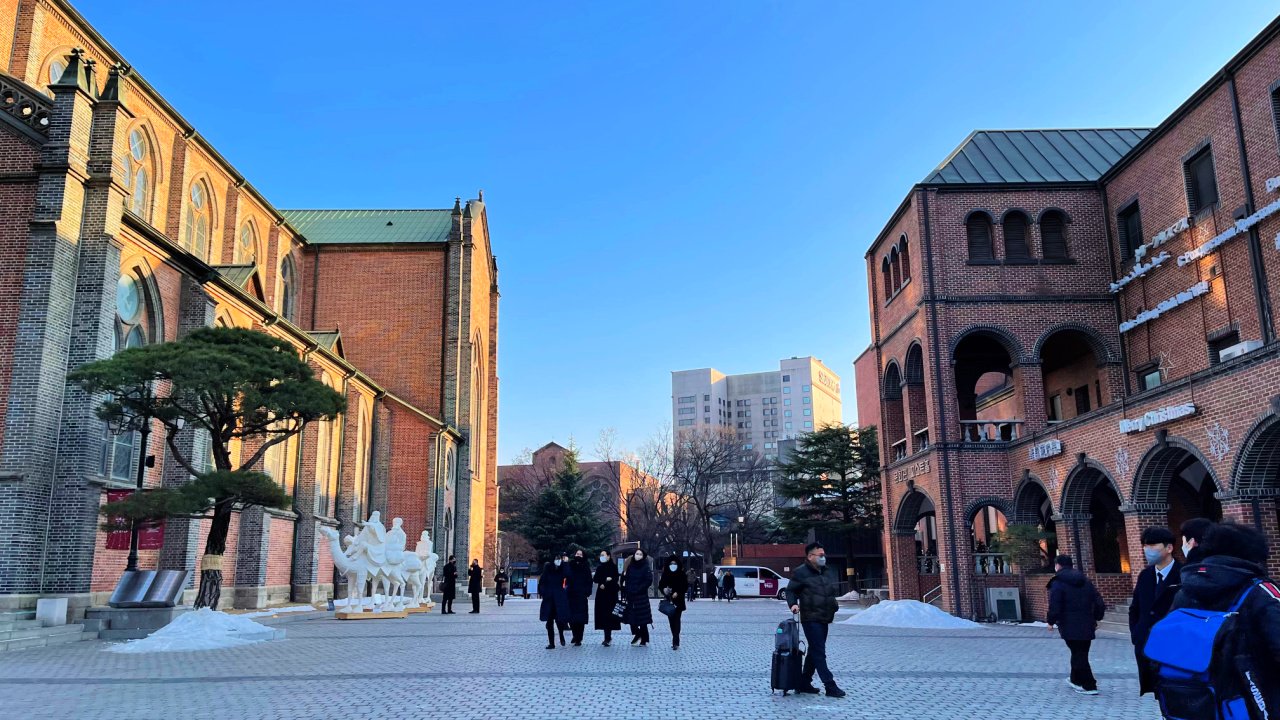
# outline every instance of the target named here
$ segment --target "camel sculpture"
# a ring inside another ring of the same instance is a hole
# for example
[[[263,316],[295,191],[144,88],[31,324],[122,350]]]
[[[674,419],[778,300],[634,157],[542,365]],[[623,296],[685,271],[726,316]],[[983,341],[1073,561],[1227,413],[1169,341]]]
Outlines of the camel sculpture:
[[[362,607],[364,589],[370,577],[370,567],[361,560],[348,557],[339,539],[339,532],[332,528],[322,526],[318,528],[319,532],[329,540],[331,553],[335,567],[347,578],[348,588],[347,607]]]
[[[417,608],[421,606],[427,582],[427,564],[431,558],[423,558],[416,552],[407,552],[402,518],[394,518],[392,529],[388,531],[381,524],[379,514],[376,510],[366,523],[362,523],[359,535],[355,538],[347,536],[339,543],[337,530],[323,526],[318,530],[329,540],[335,567],[348,578],[349,597],[347,607],[362,608],[366,583],[371,582],[374,596],[381,594],[382,600],[374,604],[373,611],[380,614],[385,608],[397,612],[407,608]],[[406,602],[406,589],[409,594]]]

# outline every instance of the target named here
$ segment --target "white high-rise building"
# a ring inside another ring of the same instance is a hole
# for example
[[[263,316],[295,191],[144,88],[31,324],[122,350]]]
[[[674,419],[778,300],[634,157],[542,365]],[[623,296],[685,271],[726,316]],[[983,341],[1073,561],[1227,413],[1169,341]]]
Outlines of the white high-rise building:
[[[712,368],[672,372],[672,431],[729,429],[735,432],[745,451],[755,451],[771,461],[778,453],[778,442],[832,424],[842,424],[842,407],[839,376],[814,357],[794,357],[780,361],[778,370],[728,376]]]

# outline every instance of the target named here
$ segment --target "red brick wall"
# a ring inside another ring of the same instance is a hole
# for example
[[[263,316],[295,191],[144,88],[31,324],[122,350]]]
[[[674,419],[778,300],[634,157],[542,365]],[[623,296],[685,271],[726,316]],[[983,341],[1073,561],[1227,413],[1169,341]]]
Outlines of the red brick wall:
[[[314,293],[309,292],[300,298],[308,313],[313,300],[315,311],[310,326],[315,329],[340,329],[348,359],[384,386],[429,413],[439,415],[441,407],[443,304],[445,269],[444,245],[403,247],[328,246],[307,248],[305,262],[299,263],[299,273],[316,279]]]
[[[290,585],[292,567],[291,563],[294,539],[294,521],[289,518],[269,516],[269,546],[267,563],[266,586]]]
[[[432,465],[430,440],[435,429],[424,418],[393,401],[386,405],[390,409],[389,436],[391,447],[388,511],[384,521],[389,527],[391,518],[399,517],[404,519],[403,528],[411,546],[417,541],[422,530],[430,527],[430,517],[427,513],[432,501],[430,481]]]

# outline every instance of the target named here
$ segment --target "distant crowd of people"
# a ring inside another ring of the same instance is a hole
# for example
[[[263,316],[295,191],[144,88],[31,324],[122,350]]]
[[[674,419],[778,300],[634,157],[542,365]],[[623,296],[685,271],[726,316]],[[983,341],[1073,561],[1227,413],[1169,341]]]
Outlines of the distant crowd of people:
[[[1234,523],[1214,523],[1206,519],[1192,519],[1180,526],[1182,563],[1175,556],[1175,535],[1164,526],[1144,529],[1141,540],[1147,565],[1137,578],[1129,611],[1129,628],[1137,666],[1140,694],[1154,693],[1165,718],[1195,720],[1280,718],[1280,589],[1267,578],[1266,563],[1269,554],[1266,539],[1256,527]],[[1090,647],[1105,612],[1105,602],[1092,582],[1073,566],[1072,558],[1061,554],[1055,560],[1055,575],[1049,584],[1048,625],[1057,630],[1071,652],[1069,685],[1077,694],[1098,695],[1098,684],[1089,662]]]

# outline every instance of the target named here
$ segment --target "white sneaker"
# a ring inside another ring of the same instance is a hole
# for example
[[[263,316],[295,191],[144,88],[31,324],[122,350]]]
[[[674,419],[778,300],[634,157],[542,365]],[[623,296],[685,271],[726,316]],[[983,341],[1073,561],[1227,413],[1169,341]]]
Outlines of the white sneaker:
[[[1070,687],[1077,692],[1083,692],[1084,690],[1082,686],[1078,685],[1073,682],[1068,678],[1066,681],[1069,687]]]
[[[1073,689],[1076,693],[1084,695],[1095,696],[1099,694],[1098,690],[1087,690],[1080,686],[1072,685]]]

